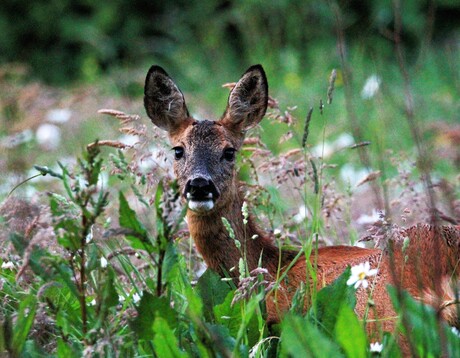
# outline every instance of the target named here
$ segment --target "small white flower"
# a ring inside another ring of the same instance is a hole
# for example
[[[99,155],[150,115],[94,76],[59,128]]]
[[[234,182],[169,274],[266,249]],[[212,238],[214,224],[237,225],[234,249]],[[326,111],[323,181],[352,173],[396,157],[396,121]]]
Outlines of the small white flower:
[[[118,138],[118,142],[119,141],[124,144],[129,146],[133,146],[138,143],[140,142],[139,136],[135,135],[124,134]]]
[[[96,305],[96,301],[94,298],[93,300],[89,302],[90,307],[91,306],[95,306]]]
[[[138,303],[141,300],[142,294],[141,292],[140,296],[137,292],[133,294],[132,299],[134,303]]]
[[[343,148],[348,147],[354,144],[355,142],[354,138],[351,134],[347,133],[341,133],[333,143],[333,146],[335,150],[338,150]]]
[[[46,120],[50,122],[57,123],[64,123],[70,120],[72,113],[69,109],[53,109],[49,111],[48,111],[46,115]]]
[[[378,353],[382,352],[383,348],[383,344],[378,343],[380,342],[370,343],[370,352],[373,352]]]
[[[326,158],[330,157],[333,153],[334,149],[333,145],[327,142],[323,142],[311,148],[311,152],[314,157],[321,158]]]
[[[125,301],[125,297],[120,295],[118,297],[119,302],[122,303]]]
[[[348,280],[346,284],[350,286],[353,285],[356,290],[361,284],[364,289],[368,287],[367,277],[376,275],[378,271],[377,269],[370,269],[370,265],[368,261],[355,266],[351,267],[351,276]]]
[[[275,229],[273,233],[276,237],[277,236],[281,235],[281,230],[277,229]]]
[[[13,262],[9,261],[7,262],[3,262],[1,266],[1,268],[7,270],[11,270],[15,268],[15,266]]]
[[[458,337],[460,337],[460,330],[456,327],[451,327],[451,329],[452,333],[453,333]]]
[[[86,237],[86,243],[90,243],[92,241],[93,237],[93,226],[91,226],[90,230]]]
[[[293,217],[294,222],[298,223],[299,224],[303,222],[308,216],[309,212],[307,207],[305,205],[301,205],[299,208],[299,212]]]
[[[364,99],[369,99],[375,96],[375,95],[378,91],[380,87],[381,82],[381,78],[379,76],[375,75],[371,75],[366,81],[361,92],[361,97]]]
[[[61,139],[61,132],[60,128],[55,125],[46,123],[39,126],[36,132],[35,136],[38,143],[41,147],[47,150],[51,150],[55,149],[59,146]]]
[[[344,164],[340,170],[340,174],[339,174],[341,178],[345,183],[349,183],[353,186],[361,180],[361,179],[369,174],[368,170],[364,169],[357,169],[351,164],[346,163],[348,164]]]
[[[108,262],[106,258],[105,257],[101,257],[100,262],[101,269],[102,268],[106,268],[108,266]]]
[[[357,224],[362,225],[373,224],[380,220],[381,216],[381,212],[378,211],[374,209],[372,209],[372,211],[371,215],[363,214],[359,217],[356,221]]]

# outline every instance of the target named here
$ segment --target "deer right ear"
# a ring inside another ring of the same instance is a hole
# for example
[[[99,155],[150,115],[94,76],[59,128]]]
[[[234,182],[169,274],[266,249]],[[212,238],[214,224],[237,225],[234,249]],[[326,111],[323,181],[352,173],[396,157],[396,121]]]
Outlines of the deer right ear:
[[[180,127],[183,122],[190,116],[186,106],[183,94],[166,72],[159,66],[154,65],[150,69],[146,78],[144,92],[144,104],[147,114],[155,125],[171,133]]]
[[[227,108],[220,122],[235,132],[242,133],[258,124],[264,117],[268,104],[268,85],[265,73],[261,65],[254,65],[247,70],[236,84],[230,93]]]

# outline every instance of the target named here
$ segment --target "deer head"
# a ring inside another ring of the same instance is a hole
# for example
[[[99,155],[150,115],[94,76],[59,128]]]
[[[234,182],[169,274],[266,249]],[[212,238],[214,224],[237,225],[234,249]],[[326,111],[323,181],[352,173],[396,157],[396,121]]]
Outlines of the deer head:
[[[259,123],[265,114],[268,101],[268,86],[265,74],[262,66],[256,65],[249,68],[243,75],[229,94],[227,107],[223,115],[219,120],[213,121],[206,120],[200,121],[195,120],[190,116],[182,93],[165,71],[160,66],[152,66],[146,76],[144,103],[148,115],[156,126],[167,131],[174,151],[174,171],[178,181],[182,196],[187,203],[189,209],[200,215],[205,215],[217,210],[221,210],[226,207],[237,189],[235,170],[235,156],[242,145],[246,131]]]

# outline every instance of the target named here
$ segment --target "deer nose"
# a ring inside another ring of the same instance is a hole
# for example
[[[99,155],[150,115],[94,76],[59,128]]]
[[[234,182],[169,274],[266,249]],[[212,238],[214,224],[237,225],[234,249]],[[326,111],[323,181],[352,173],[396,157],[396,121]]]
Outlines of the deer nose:
[[[201,177],[197,177],[188,181],[185,188],[184,192],[184,196],[188,199],[197,201],[212,200],[216,200],[219,196],[217,189],[212,180],[207,178]]]

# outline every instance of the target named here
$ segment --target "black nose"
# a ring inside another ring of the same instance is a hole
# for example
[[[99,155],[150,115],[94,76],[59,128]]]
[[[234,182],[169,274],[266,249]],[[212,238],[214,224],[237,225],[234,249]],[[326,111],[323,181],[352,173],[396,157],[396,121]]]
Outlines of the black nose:
[[[197,177],[188,181],[185,188],[184,192],[184,196],[188,199],[199,201],[206,200],[211,200],[209,199],[215,200],[218,198],[219,194],[216,187],[211,179],[209,179],[202,177]]]

